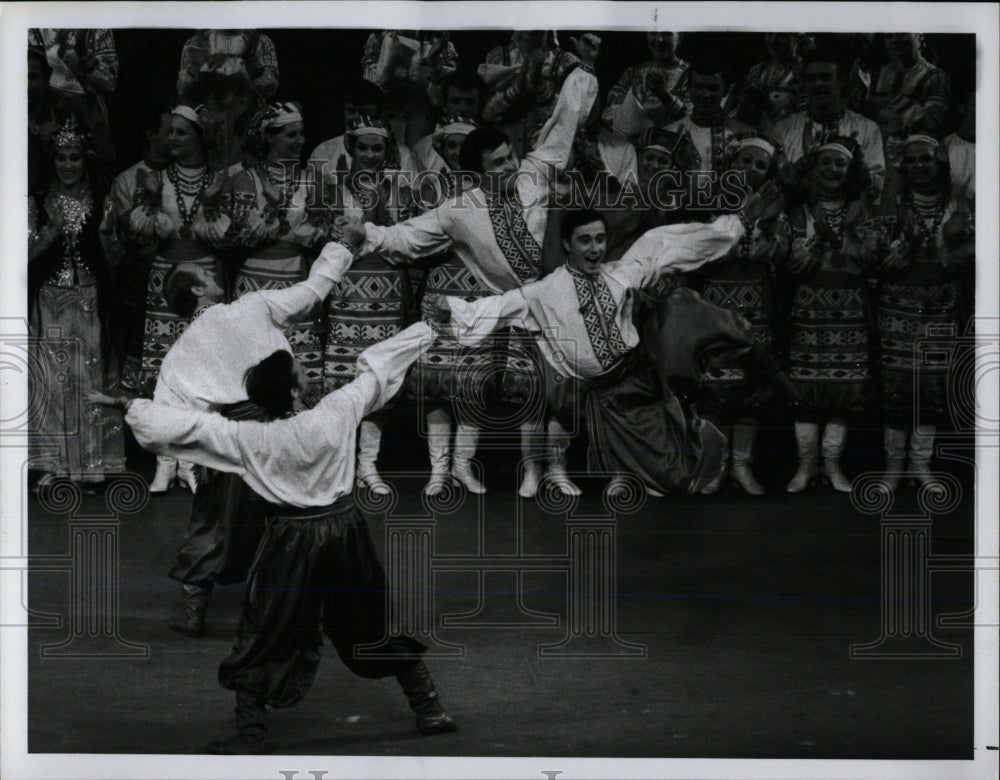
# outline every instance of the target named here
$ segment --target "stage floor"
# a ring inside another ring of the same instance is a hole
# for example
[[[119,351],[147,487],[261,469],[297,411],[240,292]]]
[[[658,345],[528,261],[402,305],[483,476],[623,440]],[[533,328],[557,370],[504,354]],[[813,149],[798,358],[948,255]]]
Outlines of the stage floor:
[[[586,494],[574,504],[516,498],[516,452],[485,448],[480,454],[490,493],[429,511],[420,500],[427,454],[420,442],[385,449],[382,470],[399,488],[392,512],[367,512],[377,547],[385,560],[387,527],[417,529],[430,541],[434,613],[403,616],[435,644],[427,661],[447,709],[461,725],[457,733],[422,739],[395,680],[370,681],[351,676],[328,644],[313,688],[299,707],[271,712],[268,752],[298,755],[374,755],[915,759],[971,759],[973,751],[973,645],[969,618],[950,628],[936,625],[937,616],[965,612],[975,603],[970,571],[936,571],[894,606],[883,605],[882,517],[857,510],[848,496],[820,486],[794,496],[783,489],[795,466],[789,434],[764,435],[757,468],[771,493],[755,499],[730,486],[717,496],[650,498],[613,516],[602,499],[603,479],[580,478]],[[233,695],[217,685],[217,666],[228,653],[243,593],[240,587],[218,590],[209,609],[207,635],[195,640],[167,630],[164,620],[180,599],[180,585],[165,577],[188,523],[191,494],[177,487],[112,525],[117,541],[118,627],[95,627],[120,639],[76,640],[83,657],[59,657],[75,621],[68,571],[33,571],[27,601],[37,614],[29,634],[29,751],[33,753],[123,753],[194,754],[233,732]],[[972,468],[955,462],[939,464],[962,486],[953,509],[933,514],[924,529],[930,559],[974,554]],[[67,512],[50,513],[31,499],[28,525],[31,556],[67,557],[73,532]],[[877,430],[861,434],[844,468],[852,475],[879,467]],[[873,643],[885,634],[902,657],[851,658],[851,646]],[[893,512],[920,517],[916,493],[902,490]],[[74,518],[106,512],[102,497],[85,497]],[[150,479],[153,461],[148,456],[131,458],[129,468]],[[906,611],[917,623],[884,623]],[[570,466],[582,470],[583,454],[576,448]],[[43,626],[45,615],[59,616],[62,625]]]

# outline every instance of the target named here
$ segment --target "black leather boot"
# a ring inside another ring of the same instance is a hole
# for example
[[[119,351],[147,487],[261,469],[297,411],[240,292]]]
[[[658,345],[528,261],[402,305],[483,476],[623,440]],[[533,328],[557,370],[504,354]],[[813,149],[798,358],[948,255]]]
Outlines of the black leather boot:
[[[212,592],[212,587],[203,587],[184,584],[184,600],[182,606],[168,619],[167,626],[171,629],[192,637],[201,637],[205,631],[205,617]]]
[[[257,697],[247,691],[237,691],[235,711],[237,734],[227,739],[210,741],[208,745],[209,753],[217,755],[253,755],[262,753],[267,730],[266,719],[266,707]]]
[[[446,713],[439,702],[437,690],[426,666],[422,661],[418,661],[410,670],[397,676],[398,681],[408,699],[411,708],[416,715],[417,730],[424,736],[456,731],[458,727],[457,723]]]

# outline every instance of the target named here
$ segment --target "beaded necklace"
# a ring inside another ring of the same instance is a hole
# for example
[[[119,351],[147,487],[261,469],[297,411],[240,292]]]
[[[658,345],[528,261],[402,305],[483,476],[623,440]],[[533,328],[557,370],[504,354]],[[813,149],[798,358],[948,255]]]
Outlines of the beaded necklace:
[[[189,239],[192,235],[191,226],[201,205],[201,196],[212,180],[212,175],[206,167],[201,174],[191,175],[181,171],[177,164],[171,164],[167,169],[167,175],[174,188],[175,201],[182,220],[182,226],[179,232],[180,237]],[[184,202],[183,196],[194,197],[190,212]]]
[[[906,196],[906,205],[908,212],[914,215],[914,221],[919,235],[912,238],[914,249],[918,251],[929,252],[933,250],[936,245],[937,237],[947,205],[946,200],[940,193],[929,195],[919,194],[910,190]]]
[[[825,232],[833,236],[833,240],[827,242],[835,251],[830,259],[831,265],[837,268],[843,267],[846,261],[840,251],[843,245],[843,220],[845,208],[845,201],[838,199],[827,200],[820,198],[817,202],[818,207],[814,213],[814,218],[825,227]]]

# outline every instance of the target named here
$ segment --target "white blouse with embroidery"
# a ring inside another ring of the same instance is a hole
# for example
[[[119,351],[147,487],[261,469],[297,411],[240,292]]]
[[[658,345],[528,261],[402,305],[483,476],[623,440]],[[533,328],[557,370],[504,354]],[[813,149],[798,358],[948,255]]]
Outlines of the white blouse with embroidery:
[[[603,265],[597,274],[590,276],[563,266],[541,280],[515,290],[469,302],[453,297],[447,297],[455,337],[465,346],[475,346],[500,326],[519,325],[539,334],[539,346],[543,356],[558,372],[584,379],[594,378],[606,372],[624,354],[639,343],[639,335],[632,320],[632,290],[646,287],[666,272],[688,272],[727,254],[745,232],[738,215],[725,215],[708,224],[697,223],[669,225],[650,230],[639,239],[620,260]]]

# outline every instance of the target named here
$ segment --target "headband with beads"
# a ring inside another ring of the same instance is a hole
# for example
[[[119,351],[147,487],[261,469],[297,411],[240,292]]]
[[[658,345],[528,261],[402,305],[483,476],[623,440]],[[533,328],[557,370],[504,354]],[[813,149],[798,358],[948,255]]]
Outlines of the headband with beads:
[[[442,119],[435,128],[432,138],[432,145],[436,148],[440,148],[443,143],[445,138],[450,135],[460,135],[464,137],[468,135],[478,127],[474,119],[468,117],[458,116],[453,116]]]
[[[384,120],[377,119],[366,116],[360,116],[351,122],[350,126],[347,130],[347,134],[356,137],[362,135],[373,135],[388,139],[390,132]]]
[[[266,120],[264,125],[265,129],[275,129],[298,122],[302,122],[303,118],[301,112],[294,104],[284,103],[275,103],[270,106],[272,113],[270,117]]]

